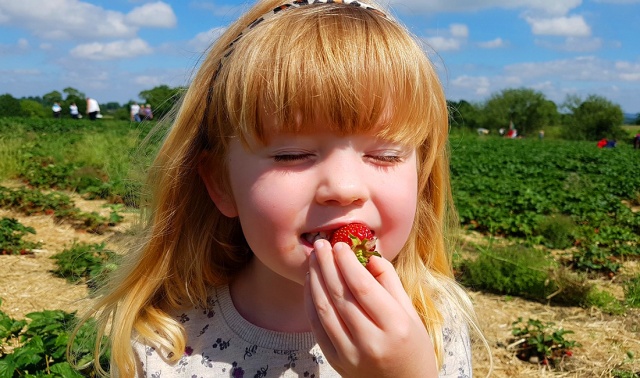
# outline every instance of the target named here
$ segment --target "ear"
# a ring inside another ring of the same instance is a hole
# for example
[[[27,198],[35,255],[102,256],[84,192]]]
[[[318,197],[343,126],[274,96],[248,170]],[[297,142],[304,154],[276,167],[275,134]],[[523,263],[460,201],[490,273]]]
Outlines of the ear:
[[[204,183],[210,198],[214,203],[220,212],[227,217],[231,218],[239,216],[232,195],[224,190],[214,178],[214,173],[216,168],[214,168],[208,153],[203,152],[200,157],[198,165],[198,173],[201,179]]]

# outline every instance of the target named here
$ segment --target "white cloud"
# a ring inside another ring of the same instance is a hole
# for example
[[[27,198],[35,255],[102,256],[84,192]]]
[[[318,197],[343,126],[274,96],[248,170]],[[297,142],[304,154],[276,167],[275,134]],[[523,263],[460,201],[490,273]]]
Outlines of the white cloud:
[[[634,73],[622,73],[619,75],[621,80],[626,81],[640,81],[640,72],[636,72]]]
[[[461,43],[459,39],[453,38],[442,37],[436,36],[438,37],[426,37],[425,40],[427,44],[437,52],[445,51],[458,50],[460,49]]]
[[[640,76],[640,63],[634,63],[623,61],[614,62],[591,56],[576,57],[576,58],[530,63],[520,63],[506,66],[504,71],[508,74],[518,75],[530,79],[556,77],[560,80],[572,82],[592,83],[599,82],[636,81]]]
[[[70,51],[71,56],[77,58],[95,60],[109,60],[129,58],[141,55],[146,55],[152,53],[151,47],[143,40],[138,38],[139,39],[127,40],[122,40],[106,43],[100,43],[96,42],[78,45]]]
[[[21,54],[25,53],[29,49],[30,45],[28,40],[24,38],[21,38],[17,40],[15,44],[0,44],[0,56],[6,55]]]
[[[195,9],[205,10],[211,13],[215,16],[222,17],[227,17],[236,18],[239,16],[239,12],[243,10],[246,5],[240,6],[223,5],[219,3],[215,3],[207,1],[192,1],[189,3],[189,7]]]
[[[202,52],[206,51],[214,41],[218,39],[222,35],[226,29],[226,27],[215,27],[204,32],[199,33],[186,44],[195,51]]]
[[[449,30],[452,37],[459,38],[467,38],[469,34],[468,28],[466,25],[462,24],[451,24]]]
[[[630,82],[635,81],[640,81],[640,63],[633,63],[622,61],[617,61],[614,66],[615,70],[619,73],[619,76],[621,80]]]
[[[150,88],[158,86],[162,84],[164,84],[158,76],[146,75],[137,75],[133,80],[134,83],[139,85],[143,87],[148,87]]]
[[[163,2],[157,2],[153,3],[149,3],[135,8],[126,15],[126,19],[130,24],[146,27],[151,27],[168,28],[175,27],[177,23],[177,19],[170,5]]]
[[[480,42],[479,41],[478,46],[482,48],[491,49],[500,48],[506,46],[507,44],[503,39],[499,37],[489,41]]]
[[[170,6],[162,2],[151,3],[135,8],[128,16],[120,12],[108,10],[92,4],[78,0],[60,0],[54,1],[32,0],[0,0],[0,24],[7,24],[26,29],[35,35],[47,39],[72,39],[89,40],[97,38],[134,38],[140,26],[168,27],[176,24],[175,16]]]
[[[452,85],[458,91],[462,90],[463,92],[472,93],[478,96],[485,96],[489,94],[491,86],[491,82],[489,78],[484,76],[477,76],[475,77],[467,75],[462,75],[450,81]]]
[[[526,21],[531,25],[533,34],[538,35],[551,35],[560,36],[583,37],[591,35],[591,30],[582,16],[574,15],[575,16],[547,18],[540,18],[526,17]]]
[[[600,38],[574,37],[568,37],[561,43],[556,43],[545,40],[535,40],[536,45],[549,49],[568,52],[574,52],[583,53],[596,51],[601,48],[603,44],[603,40]]]
[[[564,15],[582,4],[582,0],[485,0],[481,1],[475,0],[458,0],[454,1],[448,0],[389,0],[391,6],[400,12],[413,13],[423,13],[452,12],[456,11],[469,12],[495,8],[532,10],[536,12],[551,15]]]
[[[446,51],[459,50],[466,41],[469,34],[468,27],[463,24],[451,24],[448,30],[444,31],[437,30],[429,33],[432,34],[437,34],[433,36],[423,37],[426,43],[437,52]]]
[[[20,38],[17,44],[19,49],[26,49],[29,47],[29,43],[27,39],[23,38]]]
[[[28,29],[37,36],[50,39],[66,39],[75,38],[86,39],[98,37],[129,37],[135,34],[137,29],[124,23],[124,15],[118,12],[109,11],[89,3],[73,0],[44,1],[38,0],[0,0],[0,13],[7,16],[5,23]]]

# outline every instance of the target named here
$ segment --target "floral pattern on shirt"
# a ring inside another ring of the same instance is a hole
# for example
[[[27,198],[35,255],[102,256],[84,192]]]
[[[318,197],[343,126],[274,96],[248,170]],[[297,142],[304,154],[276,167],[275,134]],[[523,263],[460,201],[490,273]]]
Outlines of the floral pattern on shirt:
[[[178,361],[172,364],[168,362],[169,354],[158,346],[146,345],[142,339],[132,342],[138,358],[138,376],[155,378],[178,377],[200,378],[204,377],[261,378],[279,377],[336,378],[341,377],[326,361],[312,334],[285,334],[262,329],[249,323],[241,317],[233,306],[227,287],[220,287],[208,298],[206,308],[193,308],[188,311],[176,314],[176,320],[183,325],[187,334],[187,344],[184,353]],[[445,352],[444,361],[439,376],[449,378],[472,378],[471,365],[471,350],[468,330],[460,315],[449,307],[443,311],[445,322],[442,332]]]

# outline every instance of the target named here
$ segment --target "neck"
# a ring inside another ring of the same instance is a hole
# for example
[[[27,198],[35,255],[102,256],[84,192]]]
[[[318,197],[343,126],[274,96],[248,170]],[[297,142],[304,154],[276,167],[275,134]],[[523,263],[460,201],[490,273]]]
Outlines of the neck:
[[[251,323],[259,327],[274,331],[291,333],[310,332],[310,327],[304,306],[304,299],[303,286],[277,274],[267,269],[254,259],[252,263],[239,274],[230,285],[230,292],[233,303],[240,315]]]

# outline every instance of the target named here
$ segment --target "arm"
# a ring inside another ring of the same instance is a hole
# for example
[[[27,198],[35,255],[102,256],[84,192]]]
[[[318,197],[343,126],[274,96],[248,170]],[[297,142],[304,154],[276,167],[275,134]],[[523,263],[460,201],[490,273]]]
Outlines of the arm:
[[[358,261],[349,247],[343,243],[338,243],[332,249],[327,241],[318,241],[309,259],[309,271],[305,285],[306,308],[314,334],[325,356],[334,369],[344,377],[437,377],[437,367],[433,345],[421,321],[403,287],[391,263],[382,258],[372,258],[365,269]]]

